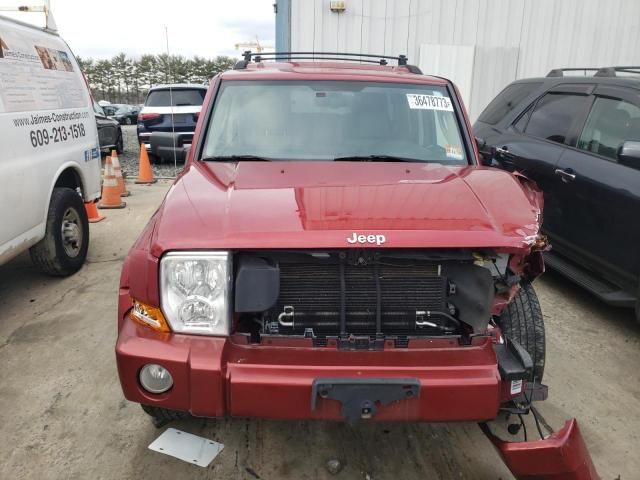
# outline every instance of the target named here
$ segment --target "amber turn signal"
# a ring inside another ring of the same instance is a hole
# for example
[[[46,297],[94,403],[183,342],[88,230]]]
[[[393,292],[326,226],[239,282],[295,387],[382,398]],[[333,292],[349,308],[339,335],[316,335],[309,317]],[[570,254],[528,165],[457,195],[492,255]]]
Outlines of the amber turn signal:
[[[152,306],[136,300],[132,299],[133,308],[130,314],[132,319],[136,322],[160,332],[169,332],[171,331],[160,309],[160,308]]]

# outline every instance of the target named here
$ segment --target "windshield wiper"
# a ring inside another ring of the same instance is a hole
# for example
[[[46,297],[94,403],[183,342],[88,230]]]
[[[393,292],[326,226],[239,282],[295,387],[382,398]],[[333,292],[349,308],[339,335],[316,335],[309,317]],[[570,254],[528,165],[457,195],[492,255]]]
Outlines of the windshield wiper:
[[[389,155],[355,155],[351,156],[337,157],[332,160],[337,161],[356,161],[379,162],[418,162],[422,161],[418,159]]]
[[[206,161],[220,161],[222,162],[227,161],[231,161],[233,162],[246,160],[251,161],[272,161],[272,159],[255,155],[245,154],[247,155],[226,155],[218,156],[206,157],[201,160]]]

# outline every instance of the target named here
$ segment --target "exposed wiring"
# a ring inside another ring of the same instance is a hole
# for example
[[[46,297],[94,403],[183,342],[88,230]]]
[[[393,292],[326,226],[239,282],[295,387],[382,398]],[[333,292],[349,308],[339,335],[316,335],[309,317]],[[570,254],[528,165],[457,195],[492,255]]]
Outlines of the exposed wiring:
[[[538,418],[539,416],[539,420],[545,428],[550,434],[554,433],[554,429],[548,424],[544,418],[538,411],[534,406],[531,406],[531,409]]]
[[[526,389],[524,389],[523,392],[525,398],[533,415],[536,427],[542,441],[545,437],[540,426],[540,421],[538,417],[539,413],[532,404],[532,399],[528,398],[526,393]],[[553,431],[545,421],[545,427],[550,431],[548,432],[553,433]],[[533,386],[535,387],[536,382],[534,377]],[[533,389],[532,392],[533,394]]]
[[[542,440],[546,439],[545,438],[545,437],[540,426],[540,425],[537,414],[536,414],[535,410],[531,409],[534,418],[536,427],[538,432],[541,439]]]
[[[522,414],[518,414],[519,420],[520,418],[521,426],[523,431],[524,437],[524,441],[527,442],[528,440],[527,430]]]

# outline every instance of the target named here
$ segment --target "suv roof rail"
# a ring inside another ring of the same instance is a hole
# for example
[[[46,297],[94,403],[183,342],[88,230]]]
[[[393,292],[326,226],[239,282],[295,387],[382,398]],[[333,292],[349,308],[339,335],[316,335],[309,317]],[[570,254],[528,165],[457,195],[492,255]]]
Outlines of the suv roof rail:
[[[597,71],[601,69],[600,67],[578,67],[574,68],[568,68],[552,69],[545,77],[564,77],[564,72],[577,71],[582,71],[586,77],[587,75],[587,71]]]
[[[252,58],[255,63],[259,63],[263,60],[332,60],[346,60],[353,59],[356,61],[381,65],[388,65],[387,60],[393,60],[397,61],[397,65],[406,67],[409,72],[417,74],[422,74],[422,72],[417,66],[408,64],[408,59],[406,55],[391,56],[355,53],[331,52],[264,52],[254,53],[249,50],[243,52],[243,60],[238,61],[233,68],[237,70],[246,69]]]
[[[611,67],[580,67],[570,68],[552,69],[545,77],[564,77],[564,72],[577,71],[582,71],[586,77],[587,75],[587,71],[595,71],[593,77],[617,77],[616,72],[625,73],[640,74],[640,66],[615,66]]]
[[[638,74],[640,74],[640,66],[615,66],[613,67],[607,67],[599,69],[594,76],[607,77],[613,77],[617,76],[615,72]]]

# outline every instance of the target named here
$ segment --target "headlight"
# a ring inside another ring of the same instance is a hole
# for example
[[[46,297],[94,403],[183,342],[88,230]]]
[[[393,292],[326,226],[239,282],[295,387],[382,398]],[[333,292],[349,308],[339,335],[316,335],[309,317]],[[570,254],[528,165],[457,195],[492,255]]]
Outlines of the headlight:
[[[174,332],[207,335],[228,335],[230,326],[230,290],[231,260],[228,252],[171,252],[162,258],[160,267],[161,285],[161,307],[168,322]]]

